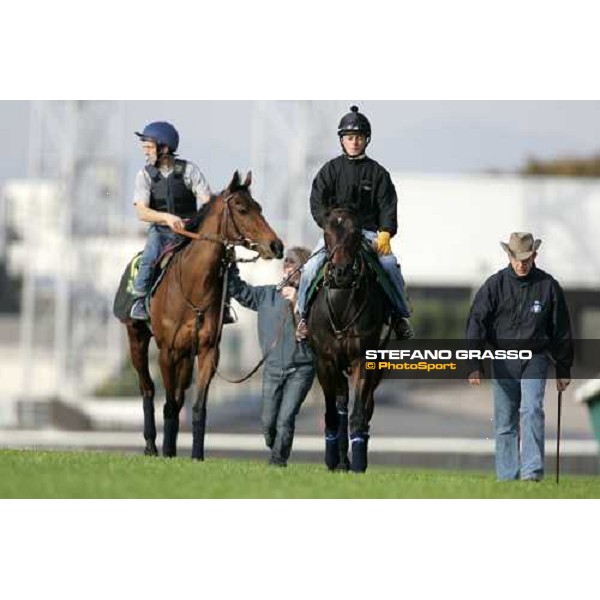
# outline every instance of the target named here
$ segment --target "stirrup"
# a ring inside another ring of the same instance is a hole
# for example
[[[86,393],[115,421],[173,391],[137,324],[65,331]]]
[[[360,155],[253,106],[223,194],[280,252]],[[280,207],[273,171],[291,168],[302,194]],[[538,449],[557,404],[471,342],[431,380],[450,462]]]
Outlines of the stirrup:
[[[150,318],[145,305],[145,298],[140,298],[136,300],[131,309],[130,315],[132,319],[137,320],[146,321]]]

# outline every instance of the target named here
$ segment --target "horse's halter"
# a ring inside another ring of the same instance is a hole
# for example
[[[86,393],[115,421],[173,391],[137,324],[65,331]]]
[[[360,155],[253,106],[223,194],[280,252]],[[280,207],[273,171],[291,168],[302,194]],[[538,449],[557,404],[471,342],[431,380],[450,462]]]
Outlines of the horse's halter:
[[[335,255],[342,245],[342,241],[338,241],[331,250],[327,249],[327,255],[324,274],[324,285],[331,287],[335,287],[335,276],[334,272],[337,267],[332,262],[335,256]],[[352,288],[358,287],[360,283],[360,275],[363,269],[363,260],[359,250],[360,246],[360,241],[354,260],[351,264],[345,265],[345,268],[351,268],[353,273],[352,280]],[[341,224],[341,217],[337,217],[338,224]]]
[[[222,242],[226,247],[230,247],[238,245],[243,246],[253,251],[259,244],[244,236],[235,220],[233,211],[232,211],[229,203],[238,192],[230,192],[223,200],[226,209],[223,212],[223,221],[221,233]],[[227,237],[228,222],[231,221],[236,237],[232,240]]]
[[[359,243],[354,260],[351,265],[345,265],[352,269],[351,288],[336,288],[342,290],[349,290],[350,294],[344,311],[341,317],[336,314],[331,297],[332,281],[334,277],[331,272],[333,265],[332,261],[342,242],[338,241],[331,250],[327,250],[327,258],[325,267],[323,287],[325,288],[325,297],[330,325],[337,339],[342,339],[349,336],[349,329],[353,326],[364,311],[367,304],[368,296],[366,293],[363,301],[355,313],[353,317],[349,318],[350,311],[354,297],[364,279],[365,265],[360,250],[360,243]],[[338,216],[338,223],[342,222]],[[341,322],[344,325],[337,325]]]
[[[235,197],[238,192],[231,192],[222,199],[224,206],[220,235],[196,233],[185,230],[178,230],[177,233],[185,237],[195,240],[201,240],[210,241],[224,245],[228,250],[235,246],[243,246],[253,251],[259,244],[244,236],[235,220],[229,202]],[[227,236],[228,224],[230,220],[235,232],[235,238],[231,239]]]

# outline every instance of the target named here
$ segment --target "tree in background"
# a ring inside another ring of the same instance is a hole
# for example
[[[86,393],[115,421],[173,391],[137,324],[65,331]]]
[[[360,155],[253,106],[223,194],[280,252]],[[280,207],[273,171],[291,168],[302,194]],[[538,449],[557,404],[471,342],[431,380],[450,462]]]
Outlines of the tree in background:
[[[568,156],[545,160],[539,159],[535,157],[530,157],[524,167],[518,172],[523,175],[546,175],[570,177],[600,177],[600,153],[587,157],[582,157]]]

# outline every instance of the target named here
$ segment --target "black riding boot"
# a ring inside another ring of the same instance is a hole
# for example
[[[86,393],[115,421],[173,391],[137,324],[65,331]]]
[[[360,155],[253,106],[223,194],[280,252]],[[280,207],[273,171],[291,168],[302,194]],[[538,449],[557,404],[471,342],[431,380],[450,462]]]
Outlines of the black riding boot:
[[[397,315],[392,317],[391,326],[394,332],[396,340],[403,340],[412,339],[415,335],[412,327],[408,319],[401,316]]]
[[[236,320],[232,314],[232,309],[230,304],[226,303],[224,308],[223,319],[223,325],[235,323],[237,321]]]

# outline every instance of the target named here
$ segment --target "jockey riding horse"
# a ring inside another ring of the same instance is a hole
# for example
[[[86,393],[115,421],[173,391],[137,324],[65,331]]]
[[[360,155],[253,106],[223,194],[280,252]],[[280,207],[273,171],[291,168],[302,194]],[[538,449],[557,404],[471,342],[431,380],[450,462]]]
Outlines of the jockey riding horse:
[[[375,246],[382,267],[391,283],[387,291],[392,309],[391,325],[398,339],[409,339],[414,335],[408,319],[410,312],[404,291],[404,282],[399,264],[391,251],[390,240],[397,232],[397,197],[395,188],[388,171],[375,161],[366,155],[366,148],[371,138],[371,125],[366,116],[359,112],[358,107],[352,106],[349,113],[342,118],[338,127],[338,133],[343,153],[325,164],[314,178],[310,200],[311,212],[317,224],[323,229],[327,215],[335,208],[351,209],[358,216],[358,223],[364,237]],[[326,261],[324,242],[322,237],[311,258],[304,266],[298,294],[297,311],[299,319],[297,334],[299,341],[307,338],[308,292],[311,285]]]

